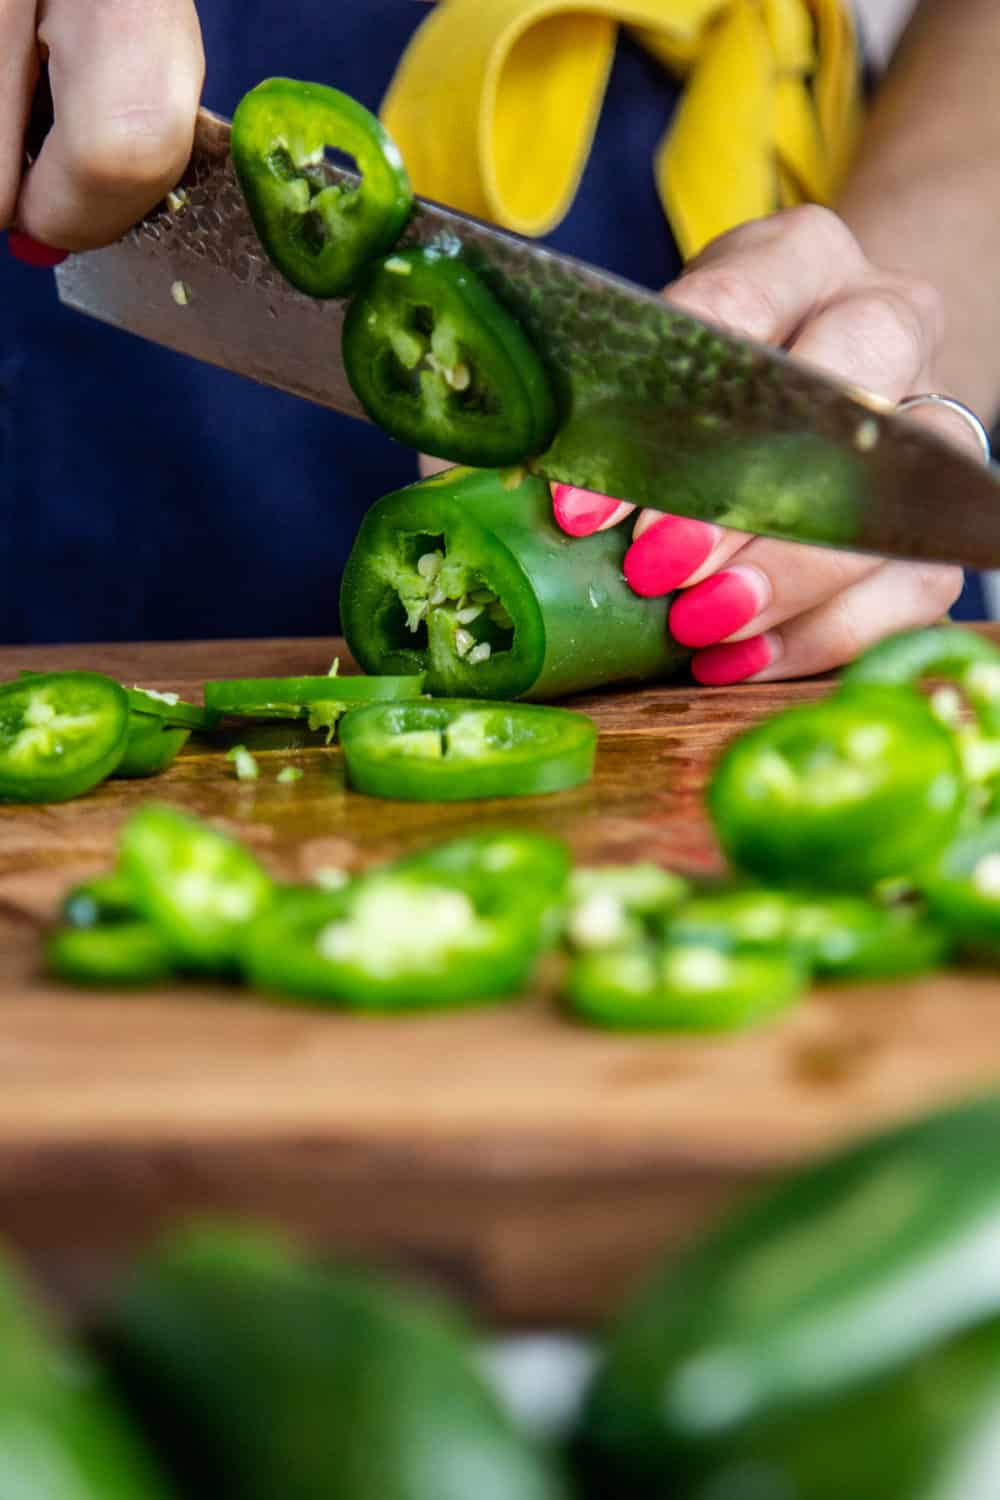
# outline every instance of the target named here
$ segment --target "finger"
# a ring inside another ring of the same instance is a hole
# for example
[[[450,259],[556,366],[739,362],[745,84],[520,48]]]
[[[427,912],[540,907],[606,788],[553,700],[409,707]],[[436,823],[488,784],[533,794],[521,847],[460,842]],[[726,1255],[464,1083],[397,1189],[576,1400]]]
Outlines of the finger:
[[[845,291],[820,310],[791,344],[792,354],[848,383],[896,402],[923,383],[943,336],[943,309],[940,295],[929,284],[897,277],[890,282],[870,282]]]
[[[954,567],[888,562],[822,605],[786,624],[783,628],[698,652],[691,661],[695,680],[707,685],[725,685],[743,681],[770,681],[809,676],[842,666],[880,639],[901,628],[934,624],[949,609],[962,589],[962,570]]]
[[[904,413],[907,419],[917,421],[929,428],[942,438],[983,462],[988,462],[984,452],[981,439],[968,420],[954,410],[943,405],[930,403],[910,409]],[[933,386],[929,379],[926,383],[921,382],[921,388],[928,391]]]
[[[737,229],[717,239],[665,292],[672,303],[742,335],[773,344],[785,344],[809,316],[864,273],[868,266],[862,251],[843,221],[830,211],[816,205],[801,205]]]
[[[683,586],[689,586],[721,566],[747,543],[747,534],[722,528],[713,524],[645,508],[640,514],[633,529],[633,541],[625,555],[622,571],[633,590],[644,597],[660,596]]]
[[[551,487],[554,515],[559,527],[570,536],[583,537],[608,529],[627,517],[636,508],[630,503],[563,483],[554,483]]]
[[[697,648],[743,639],[766,631],[817,606],[883,566],[880,558],[756,537],[740,550],[734,565],[717,571],[695,586],[682,592],[672,606],[669,619],[670,631],[681,644]]]
[[[24,138],[39,70],[34,34],[34,4],[27,0],[14,0],[14,4],[3,7],[0,22],[0,100],[4,101],[0,115],[0,231],[8,229],[13,222],[24,163]]]
[[[101,4],[80,4],[78,0],[48,0],[42,11],[38,39],[47,50],[56,121],[37,160],[25,179],[16,212],[19,227],[35,238],[66,249],[85,249],[113,241],[157,202],[179,179],[189,159],[204,67],[198,20],[189,0],[106,0]]]

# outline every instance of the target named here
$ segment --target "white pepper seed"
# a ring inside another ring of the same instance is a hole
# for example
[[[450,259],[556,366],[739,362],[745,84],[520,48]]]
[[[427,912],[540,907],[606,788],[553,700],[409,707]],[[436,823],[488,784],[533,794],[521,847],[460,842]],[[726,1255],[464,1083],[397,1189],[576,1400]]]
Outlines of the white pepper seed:
[[[468,631],[463,628],[458,628],[455,633],[455,648],[458,655],[464,658],[474,649],[476,644],[475,639]]]
[[[486,661],[490,658],[492,649],[489,642],[480,642],[469,651],[466,657],[467,663],[471,665],[477,665]]]

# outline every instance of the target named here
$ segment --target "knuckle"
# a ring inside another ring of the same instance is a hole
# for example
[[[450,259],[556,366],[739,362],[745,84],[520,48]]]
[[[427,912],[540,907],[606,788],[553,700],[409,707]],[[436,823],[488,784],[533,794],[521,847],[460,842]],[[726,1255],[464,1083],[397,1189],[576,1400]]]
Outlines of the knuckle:
[[[740,271],[718,264],[705,266],[691,271],[682,278],[680,300],[693,311],[722,327],[760,341],[770,339],[780,324],[780,306],[774,293],[755,279]]]
[[[843,219],[832,210],[818,203],[804,203],[784,210],[774,217],[785,225],[787,232],[794,235],[812,255],[819,255],[841,267],[845,264],[863,264],[864,256],[858,241]]]
[[[892,372],[904,380],[915,377],[924,364],[933,346],[934,332],[925,322],[922,310],[896,282],[870,288],[859,297],[858,313],[865,330],[866,343],[873,352],[877,350],[887,373]]]
[[[75,140],[69,148],[69,169],[84,190],[108,196],[169,185],[183,170],[189,155],[192,136],[193,116],[178,108],[150,105],[95,122],[89,135]]]
[[[945,330],[946,315],[943,295],[933,283],[917,277],[906,276],[895,278],[895,283],[903,300],[914,310],[924,333],[924,337],[931,350],[938,348],[943,341]]]
[[[915,568],[914,587],[926,619],[934,620],[947,611],[956,601],[961,593],[964,581],[964,573],[960,567],[948,565],[934,565],[916,564]]]

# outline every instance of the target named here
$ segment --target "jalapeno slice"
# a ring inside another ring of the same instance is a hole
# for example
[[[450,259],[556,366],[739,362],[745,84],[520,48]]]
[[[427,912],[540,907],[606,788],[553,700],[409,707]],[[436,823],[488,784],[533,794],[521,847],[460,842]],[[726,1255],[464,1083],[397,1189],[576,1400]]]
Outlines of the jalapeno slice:
[[[138,920],[140,915],[131,883],[121,870],[117,869],[109,873],[95,877],[79,884],[67,892],[59,909],[60,922],[71,927],[86,928],[117,923],[129,923]]]
[[[500,882],[456,881],[424,871],[386,870],[357,878],[339,891],[288,891],[245,932],[242,963],[251,982],[273,991],[319,1002],[370,1011],[422,1009],[466,1004],[514,992],[526,981],[539,951],[539,922]]]
[[[207,682],[204,689],[206,705],[220,713],[240,717],[300,717],[331,705],[338,705],[343,713],[350,706],[369,702],[407,700],[421,697],[424,685],[424,674],[400,676],[308,676],[281,678],[220,680]]]
[[[697,897],[679,907],[666,929],[671,942],[717,946],[722,950],[763,952],[790,949],[817,977],[842,980],[888,979],[926,972],[945,962],[950,944],[946,931],[915,910],[880,906],[857,895],[812,895],[795,890],[744,889]]]
[[[622,527],[571,541],[554,523],[549,485],[538,478],[458,468],[385,497],[367,512],[345,570],[341,595],[342,626],[353,654],[368,673],[426,672],[426,691],[437,695],[508,700],[525,696],[549,699],[613,683],[654,679],[677,670],[687,655],[670,637],[667,621],[672,596],[645,600],[629,589],[621,569],[630,538]]]
[[[366,263],[393,247],[412,210],[413,195],[400,153],[378,120],[360,104],[332,87],[274,77],[261,83],[242,98],[232,120],[231,148],[234,166],[259,238],[271,261],[290,284],[315,299],[347,296]],[[362,176],[357,186],[331,181],[323,163],[327,147],[348,154]]]
[[[115,770],[125,750],[129,724],[128,701],[122,688],[108,677],[88,671],[28,675],[0,686],[0,798],[20,802],[56,802],[79,796],[95,787]]]
[[[714,945],[645,943],[623,949],[613,948],[580,954],[573,962],[568,981],[569,1005],[579,1017],[606,1027],[641,1030],[728,1030],[762,1022],[780,1013],[802,993],[807,977],[805,966],[790,952],[724,952]]]
[[[408,800],[451,801],[546,794],[576,786],[592,775],[597,733],[595,723],[579,713],[533,705],[485,704],[477,700],[368,705],[351,710],[341,723],[340,736],[351,786],[370,795]]]
[[[679,876],[653,863],[638,863],[630,866],[581,867],[573,871],[570,880],[564,932],[569,947],[579,950],[599,949],[636,941],[645,934],[654,935],[662,930],[666,918],[688,895],[690,884]]]
[[[49,935],[45,943],[46,962],[51,971],[61,978],[80,984],[136,986],[155,982],[167,976],[173,967],[171,950],[155,927],[149,922],[136,920],[105,925],[63,927]]]
[[[140,913],[156,927],[177,963],[193,969],[224,970],[235,965],[240,931],[268,905],[273,895],[273,884],[246,847],[201,822],[167,806],[148,804],[126,822],[121,837],[121,870],[132,887]]]
[[[119,778],[140,778],[159,774],[168,768],[190,736],[190,729],[169,727],[160,717],[132,711],[129,718],[129,729],[125,752],[113,774]]]
[[[129,705],[133,713],[158,718],[162,726],[195,730],[210,730],[217,724],[219,715],[209,708],[183,701],[178,694],[136,687],[126,689]]]
[[[949,931],[965,950],[977,956],[995,960],[1000,952],[1000,817],[992,817],[959,835],[936,864],[925,873],[920,883],[931,912]]]
[[[413,853],[394,862],[390,868],[394,871],[462,882],[500,882],[511,902],[520,901],[534,914],[542,940],[557,941],[570,873],[570,856],[565,844],[552,837],[523,830],[487,830],[456,838]]]
[[[456,462],[480,467],[520,463],[547,448],[555,429],[558,413],[547,371],[514,316],[502,305],[475,271],[458,259],[431,247],[398,252],[370,267],[347,312],[343,333],[343,361],[350,385],[373,421],[401,443]]]
[[[966,786],[956,741],[920,694],[907,687],[856,687],[848,693],[780,713],[739,736],[723,754],[709,785],[708,805],[719,839],[733,863],[766,881],[863,890],[883,879],[913,874],[942,851],[951,840],[966,802]]]

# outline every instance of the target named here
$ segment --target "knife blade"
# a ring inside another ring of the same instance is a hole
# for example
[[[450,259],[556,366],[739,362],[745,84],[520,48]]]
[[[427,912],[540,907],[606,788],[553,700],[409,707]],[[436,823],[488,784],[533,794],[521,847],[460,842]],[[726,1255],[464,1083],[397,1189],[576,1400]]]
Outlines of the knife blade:
[[[650,506],[763,534],[896,556],[990,567],[1000,565],[1000,468],[984,466],[880,400],[846,388],[781,352],[734,336],[615,276],[420,199],[400,245],[436,245],[463,254],[519,319],[547,363],[557,389],[562,417],[556,440],[530,467],[545,476]],[[55,274],[64,304],[154,342],[357,418],[365,418],[340,361],[340,334],[346,303],[310,300],[284,283],[259,246],[230,162],[228,121],[202,109],[190,166],[180,189],[114,246],[71,257]],[[330,181],[351,183],[351,173],[329,164]]]

